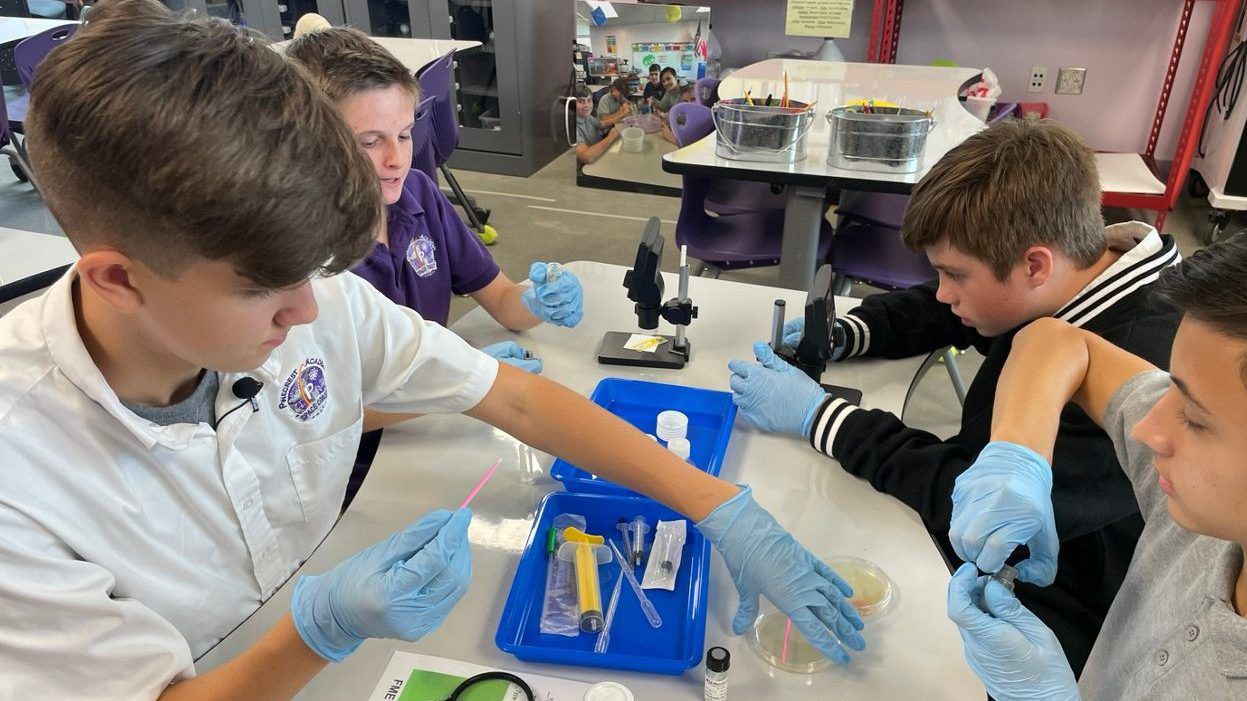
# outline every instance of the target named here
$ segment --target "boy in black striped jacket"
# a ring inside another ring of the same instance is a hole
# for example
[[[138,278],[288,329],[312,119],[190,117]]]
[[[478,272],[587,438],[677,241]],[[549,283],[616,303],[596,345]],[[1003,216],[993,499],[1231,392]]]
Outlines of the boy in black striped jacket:
[[[992,126],[949,151],[915,187],[903,221],[902,235],[910,249],[924,252],[938,272],[939,280],[907,290],[872,296],[837,321],[845,342],[833,350],[833,361],[856,357],[905,358],[951,346],[977,349],[986,359],[967,391],[959,433],[947,440],[908,426],[890,412],[862,408],[825,394],[816,384],[775,357],[764,343],[754,346],[760,363],[731,361],[733,397],[747,420],[761,428],[799,434],[847,470],[910,506],[919,514],[950,565],[960,564],[948,541],[954,482],[989,441],[995,387],[1017,329],[1039,317],[1054,316],[1086,329],[1166,370],[1180,312],[1151,294],[1159,272],[1181,260],[1174,240],[1137,221],[1104,227],[1094,155],[1076,134],[1055,124],[1021,120]],[[1018,598],[1055,631],[1076,674],[1080,672],[1129,564],[1143,524],[1130,485],[1119,466],[1109,437],[1072,403],[1064,409],[1054,455],[1052,497],[1060,549],[1056,582],[1018,582]],[[799,338],[799,326],[785,331]]]

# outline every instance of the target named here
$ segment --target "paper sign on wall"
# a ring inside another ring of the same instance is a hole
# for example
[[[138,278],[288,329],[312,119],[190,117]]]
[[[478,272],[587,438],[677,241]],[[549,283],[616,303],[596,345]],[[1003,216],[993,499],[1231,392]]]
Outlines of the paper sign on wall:
[[[853,6],[853,0],[787,0],[787,8],[785,34],[793,36],[813,36],[829,38],[845,38],[850,36],[850,29]]]

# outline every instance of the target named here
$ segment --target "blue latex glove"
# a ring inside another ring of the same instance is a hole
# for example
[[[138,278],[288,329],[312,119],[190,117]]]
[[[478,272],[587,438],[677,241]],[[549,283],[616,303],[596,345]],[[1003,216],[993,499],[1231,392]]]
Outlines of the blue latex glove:
[[[1050,585],[1055,578],[1059,545],[1051,501],[1052,473],[1047,460],[1027,447],[996,440],[985,447],[971,467],[957,477],[952,495],[953,507],[949,537],[954,550],[964,561],[975,563],[982,572],[996,573],[1018,546],[1026,544],[1032,556],[1017,565],[1018,578],[1040,586]]]
[[[529,278],[534,285],[522,293],[521,300],[532,314],[546,322],[565,327],[575,327],[583,317],[583,292],[578,278],[570,271],[562,268],[554,281],[547,281],[547,262],[534,262],[530,267]]]
[[[322,575],[304,575],[297,581],[291,603],[291,611],[296,629],[308,647],[329,661],[340,662],[367,638],[393,638],[414,642],[438,627],[466,591],[471,576],[471,556],[467,535],[472,512],[466,508],[452,512],[437,509],[384,541],[362,550]]]
[[[989,577],[979,575],[974,564],[966,563],[959,568],[951,580],[948,592],[948,615],[958,627],[967,660],[992,697],[1001,701],[1040,699],[1047,701],[1077,701],[1080,697],[1074,676],[1057,638],[1036,616],[1026,609],[1006,587]]]
[[[801,371],[778,357],[766,343],[756,341],[753,350],[760,364],[741,360],[731,360],[728,365],[731,375],[729,382],[734,402],[748,422],[764,430],[804,436],[808,435],[815,412],[826,396],[826,392]]]
[[[540,374],[543,368],[543,361],[533,356],[523,347],[512,341],[505,341],[485,346],[480,350],[490,356],[533,374]]]
[[[795,350],[799,343],[804,332],[804,314],[788,321],[784,325],[782,331],[782,343],[786,346]],[[845,349],[843,343],[843,335],[841,337],[839,346],[834,344],[831,355],[830,360],[837,361],[843,357]]]
[[[844,645],[859,652],[865,648],[865,641],[860,632],[865,624],[850,602],[852,588],[823,562],[816,558],[784,529],[753,498],[751,488],[745,486],[741,492],[714,509],[698,526],[723,557],[737,589],[740,601],[732,625],[736,635],[744,634],[756,621],[759,611],[759,595],[763,595],[788,616],[810,643],[829,658],[847,664],[849,657]]]

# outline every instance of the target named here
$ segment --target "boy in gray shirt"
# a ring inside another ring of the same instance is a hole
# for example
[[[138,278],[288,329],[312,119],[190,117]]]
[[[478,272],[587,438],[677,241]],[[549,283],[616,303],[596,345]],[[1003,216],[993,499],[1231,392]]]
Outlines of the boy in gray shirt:
[[[1243,567],[1247,529],[1247,333],[1247,233],[1205,249],[1161,275],[1162,294],[1186,312],[1173,344],[1170,375],[1092,334],[1055,319],[1037,320],[1017,335],[997,389],[991,442],[956,483],[950,541],[966,563],[954,575],[948,593],[948,614],[959,627],[968,661],[995,699],[1247,699],[1247,575]],[[1071,401],[1102,423],[1130,480],[1146,524],[1125,579],[1077,684],[1054,635],[1003,586],[997,574],[1015,547],[1027,545],[1032,556],[1017,568],[1040,581],[1054,574],[1056,551],[1049,464],[1060,412]]]
[[[631,89],[628,81],[624,78],[616,78],[612,83],[610,89],[607,94],[602,96],[598,102],[596,113],[600,120],[610,120],[607,124],[613,124],[632,113],[632,105],[628,98]]]
[[[593,115],[594,108],[592,94],[586,86],[579,85],[573,93],[576,100],[576,145],[575,150],[578,161],[581,165],[595,162],[619,137],[619,129],[616,125],[603,135],[603,128],[615,122],[603,120]]]

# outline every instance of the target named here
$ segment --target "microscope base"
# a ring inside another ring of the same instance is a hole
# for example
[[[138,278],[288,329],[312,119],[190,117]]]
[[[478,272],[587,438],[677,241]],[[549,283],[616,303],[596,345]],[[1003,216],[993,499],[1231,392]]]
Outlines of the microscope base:
[[[629,332],[606,332],[598,349],[597,360],[602,364],[648,367],[668,369],[682,369],[689,360],[691,353],[691,346],[686,337],[686,346],[683,353],[673,352],[674,337],[662,335],[667,341],[652,353],[627,349],[624,346],[633,334]]]

